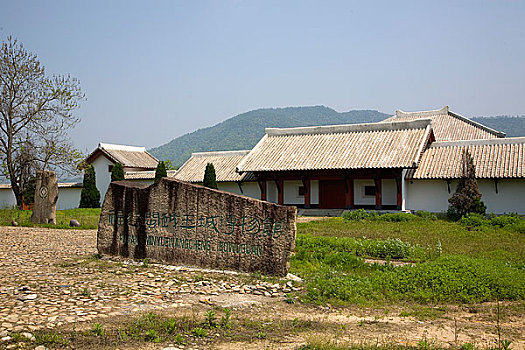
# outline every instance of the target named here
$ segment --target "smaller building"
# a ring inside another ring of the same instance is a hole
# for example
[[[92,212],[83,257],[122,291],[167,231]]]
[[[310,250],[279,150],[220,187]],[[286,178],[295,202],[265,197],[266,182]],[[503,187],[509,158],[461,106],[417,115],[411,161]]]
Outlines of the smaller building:
[[[203,182],[206,165],[212,163],[215,170],[218,189],[229,192],[254,198],[260,198],[261,192],[253,173],[247,172],[240,174],[236,172],[236,167],[241,161],[250,151],[246,150],[238,151],[200,152],[196,153],[192,153],[191,157],[182,165],[175,175],[176,179],[197,184],[202,184]]]
[[[514,212],[525,215],[525,137],[515,137],[513,138],[498,138],[475,140],[449,141],[434,142],[427,148],[423,154],[418,168],[407,173],[408,209],[436,212],[445,211],[448,206],[448,200],[455,192],[458,181],[462,174],[462,156],[464,151],[468,151],[472,157],[476,170],[476,177],[483,201],[487,207],[487,212],[500,214]]]
[[[94,166],[96,175],[96,184],[101,196],[101,205],[111,181],[111,172],[115,163],[121,163],[124,168],[124,173],[128,172],[153,171],[153,179],[155,170],[159,161],[154,156],[147,152],[145,147],[141,147],[103,143],[99,143],[98,147],[87,157],[86,162]]]

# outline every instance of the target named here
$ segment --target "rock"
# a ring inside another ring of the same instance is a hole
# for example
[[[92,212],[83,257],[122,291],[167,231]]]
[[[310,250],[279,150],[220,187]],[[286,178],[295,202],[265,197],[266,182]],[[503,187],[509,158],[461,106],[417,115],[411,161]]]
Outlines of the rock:
[[[78,221],[75,219],[71,219],[69,225],[71,227],[79,227],[80,225],[79,221]]]
[[[45,346],[41,345],[34,348],[36,349],[33,350],[47,350],[47,348]]]
[[[29,294],[25,296],[25,300],[35,300],[37,298],[37,294]]]
[[[288,273],[285,278],[289,280],[295,281],[298,282],[302,282],[303,280],[301,278],[290,273]]]
[[[58,183],[56,175],[53,171],[38,171],[36,178],[36,186],[34,198],[34,207],[32,212],[31,221],[38,224],[56,224],[56,205],[58,198]]]
[[[11,225],[14,226],[18,226],[18,222],[14,220],[12,220]]]
[[[28,332],[25,332],[21,333],[22,336],[32,341],[36,340],[35,336],[31,333]]]
[[[0,340],[3,342],[7,342],[11,340],[12,338],[9,336],[4,336],[6,337],[2,337]]]

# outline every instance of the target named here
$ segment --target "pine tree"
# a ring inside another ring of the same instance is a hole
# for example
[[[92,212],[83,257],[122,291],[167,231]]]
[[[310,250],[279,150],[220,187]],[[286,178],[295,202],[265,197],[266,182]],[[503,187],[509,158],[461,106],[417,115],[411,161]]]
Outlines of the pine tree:
[[[481,200],[482,195],[478,187],[476,179],[474,163],[472,157],[468,151],[464,151],[462,158],[462,176],[460,179],[455,194],[448,200],[452,207],[448,210],[452,215],[459,218],[466,214],[471,213],[485,214],[486,208],[485,204]]]
[[[218,189],[217,183],[216,180],[216,176],[214,167],[212,163],[208,163],[206,166],[204,177],[203,186],[214,189]]]
[[[93,166],[89,165],[85,170],[83,181],[83,187],[81,193],[80,208],[100,208],[100,193],[96,186],[95,170]]]
[[[124,169],[122,164],[118,162],[113,166],[111,173],[111,181],[120,181],[124,180]]]
[[[155,177],[154,181],[155,183],[159,181],[161,178],[166,177],[167,177],[167,171],[165,165],[163,161],[160,161],[157,166],[155,173]]]

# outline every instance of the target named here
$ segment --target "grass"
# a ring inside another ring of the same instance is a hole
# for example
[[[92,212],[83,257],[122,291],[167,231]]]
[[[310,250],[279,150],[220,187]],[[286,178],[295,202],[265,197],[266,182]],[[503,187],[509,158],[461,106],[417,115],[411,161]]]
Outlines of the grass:
[[[481,225],[475,230],[461,222],[451,222],[435,218],[423,218],[408,214],[390,215],[385,219],[379,217],[350,220],[336,218],[299,224],[295,253],[291,262],[291,272],[305,278],[307,291],[300,297],[304,302],[340,304],[356,303],[360,305],[381,304],[400,301],[423,303],[472,303],[499,300],[525,300],[525,235],[518,230],[515,221],[510,225]],[[367,264],[362,257],[386,259],[386,264]],[[395,267],[388,262],[394,260],[408,260],[418,263]],[[504,217],[497,222],[505,222]]]
[[[97,229],[101,210],[99,207],[94,209],[81,209],[57,210],[56,215],[56,225],[46,224],[41,225],[32,223],[30,219],[31,217],[32,211],[28,210],[8,209],[0,209],[0,226],[10,226],[13,220],[17,222],[19,226],[30,227],[37,227],[77,229]],[[70,227],[69,224],[72,219],[76,220],[80,223],[80,227]]]
[[[525,234],[515,231],[510,228],[501,228],[496,226],[486,227],[481,230],[471,230],[460,223],[443,220],[430,220],[418,217],[414,220],[399,222],[368,220],[348,221],[341,218],[334,218],[297,224],[298,238],[302,235],[313,236],[324,236],[379,239],[383,240],[390,239],[399,239],[404,242],[425,247],[434,248],[440,242],[444,254],[459,254],[474,257],[482,257],[508,261],[515,263],[525,263]]]
[[[157,343],[187,345],[191,344],[195,347],[210,348],[211,343],[231,342],[252,342],[258,339],[280,340],[285,335],[313,330],[322,332],[333,326],[310,321],[277,319],[264,319],[233,315],[230,309],[216,309],[211,315],[210,311],[200,315],[173,317],[168,317],[152,312],[148,312],[123,321],[116,324],[107,324],[95,323],[87,330],[82,331],[70,330],[57,331],[45,330],[35,332],[37,339],[31,343],[38,345],[46,345],[54,349],[67,348],[114,348],[121,347],[140,348],[146,343]],[[221,322],[215,322],[216,312],[221,318]]]

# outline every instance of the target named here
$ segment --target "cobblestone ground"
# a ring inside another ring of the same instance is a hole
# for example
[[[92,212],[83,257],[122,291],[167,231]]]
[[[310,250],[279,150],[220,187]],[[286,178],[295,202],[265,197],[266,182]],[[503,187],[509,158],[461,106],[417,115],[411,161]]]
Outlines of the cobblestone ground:
[[[231,294],[250,294],[250,298],[259,297],[263,298],[280,297],[294,289],[291,284],[281,285],[264,282],[253,284],[243,284],[242,277],[228,276],[228,283],[211,277],[207,274],[207,280],[195,273],[187,273],[180,267],[166,266],[103,258],[96,257],[96,230],[58,230],[34,228],[0,227],[0,333],[32,331],[44,328],[51,328],[74,322],[79,323],[112,316],[126,315],[143,310],[184,307],[193,303],[206,302],[208,296]]]

